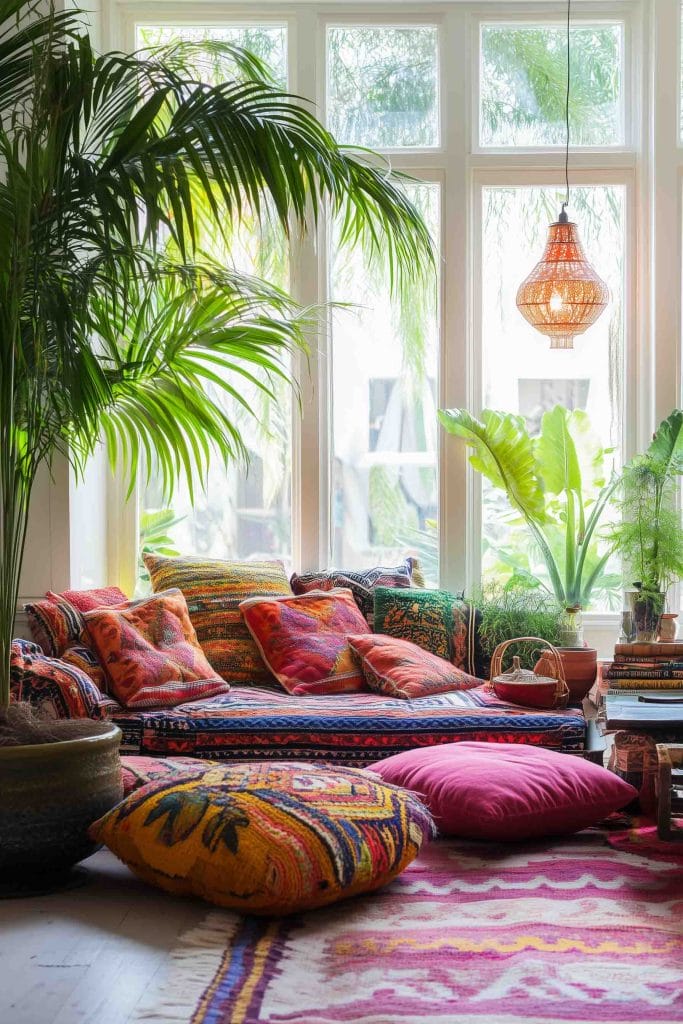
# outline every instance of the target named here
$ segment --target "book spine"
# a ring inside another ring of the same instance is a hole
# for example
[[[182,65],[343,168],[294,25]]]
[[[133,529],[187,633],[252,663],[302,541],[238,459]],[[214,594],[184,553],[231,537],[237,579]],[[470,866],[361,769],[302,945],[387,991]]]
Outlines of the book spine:
[[[626,690],[683,690],[683,679],[659,678],[625,679],[616,678],[608,680],[608,692],[611,690],[622,692]]]
[[[605,679],[679,679],[683,680],[683,669],[649,667],[636,668],[634,667],[623,668],[619,666],[614,666],[605,672]]]
[[[659,665],[672,663],[677,667],[683,668],[683,657],[678,659],[670,655],[652,655],[644,656],[636,655],[614,654],[613,663],[628,665],[637,665],[650,664]]]
[[[639,643],[617,643],[614,649],[615,655],[619,654],[635,656],[671,656],[683,658],[683,643],[675,642],[665,643],[655,642],[643,642]]]

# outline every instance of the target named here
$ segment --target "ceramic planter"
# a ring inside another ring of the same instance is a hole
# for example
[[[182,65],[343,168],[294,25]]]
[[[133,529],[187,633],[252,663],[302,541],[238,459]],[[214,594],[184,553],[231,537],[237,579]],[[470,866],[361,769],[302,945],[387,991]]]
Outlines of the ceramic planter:
[[[588,693],[594,684],[597,674],[597,650],[589,647],[558,647],[557,651],[562,663],[566,682],[570,692],[570,700],[574,703],[582,700]],[[534,671],[543,675],[551,674],[552,665],[547,656],[543,655],[535,665]]]
[[[106,731],[95,735],[51,743],[0,748],[0,880],[4,883],[31,878],[48,883],[96,850],[87,834],[88,826],[122,799],[122,783],[119,750],[121,731],[112,724]]]

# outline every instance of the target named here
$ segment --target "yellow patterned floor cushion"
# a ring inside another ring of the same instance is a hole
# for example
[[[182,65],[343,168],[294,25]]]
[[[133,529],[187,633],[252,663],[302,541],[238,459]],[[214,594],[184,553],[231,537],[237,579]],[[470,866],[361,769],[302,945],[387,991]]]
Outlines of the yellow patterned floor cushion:
[[[144,559],[155,592],[178,587],[185,596],[191,621],[205,655],[216,672],[230,683],[249,683],[272,682],[272,678],[240,613],[239,606],[242,601],[254,597],[291,596],[292,592],[282,564],[278,561],[239,562],[188,556],[168,557],[155,554],[145,554]]]
[[[135,792],[91,827],[93,840],[104,843],[144,881],[176,894],[191,894],[244,913],[282,914],[315,908],[382,887],[401,872],[417,855],[423,843],[434,835],[434,826],[428,811],[416,796],[407,790],[383,783],[360,769],[318,766],[295,762],[258,762],[208,768],[203,774],[150,782]]]

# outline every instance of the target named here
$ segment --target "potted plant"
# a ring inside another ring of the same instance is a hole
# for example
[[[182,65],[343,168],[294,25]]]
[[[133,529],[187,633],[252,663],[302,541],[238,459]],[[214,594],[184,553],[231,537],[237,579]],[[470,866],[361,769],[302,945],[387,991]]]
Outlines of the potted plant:
[[[637,640],[652,641],[657,638],[660,620],[666,605],[667,592],[672,584],[683,575],[683,533],[679,511],[676,506],[678,479],[683,471],[683,410],[675,410],[658,428],[651,443],[645,453],[634,458],[624,469],[619,496],[620,521],[608,534],[622,558],[626,578],[633,583],[629,595],[632,622]]]
[[[246,208],[276,218],[286,233],[302,229],[327,206],[342,220],[344,239],[365,241],[376,254],[385,241],[393,281],[404,271],[429,273],[434,258],[427,228],[394,177],[363,155],[342,149],[302,103],[274,88],[261,62],[235,46],[212,44],[235,69],[234,78],[211,87],[182,69],[199,51],[189,43],[135,54],[96,55],[77,11],[42,12],[31,0],[0,0],[0,608],[0,864],[6,872],[64,867],[82,857],[84,827],[117,797],[111,774],[118,771],[117,729],[92,723],[67,723],[58,730],[35,722],[24,705],[11,705],[10,655],[29,508],[36,473],[60,451],[79,471],[104,435],[112,460],[122,459],[133,487],[142,453],[154,454],[168,493],[179,473],[204,472],[211,452],[227,460],[247,454],[238,424],[225,412],[222,395],[243,396],[248,384],[272,395],[269,380],[289,377],[289,352],[305,347],[310,320],[288,295],[253,276],[211,261],[201,250],[202,226],[208,221],[229,241]],[[68,817],[68,836],[58,825]]]
[[[554,598],[539,586],[530,586],[526,578],[513,575],[506,583],[488,582],[471,598],[471,602],[481,613],[479,633],[483,653],[488,665],[495,650],[500,644],[518,637],[531,636],[542,638],[556,647],[561,643],[564,620],[563,611]],[[522,667],[528,669],[533,668],[538,656],[531,648],[525,646],[514,652],[519,655]]]
[[[610,550],[599,551],[598,532],[603,514],[617,484],[617,476],[606,469],[611,450],[600,447],[593,437],[587,415],[581,410],[570,411],[559,405],[543,414],[539,437],[531,437],[523,416],[485,409],[478,420],[463,408],[439,411],[440,422],[448,432],[462,439],[472,450],[469,463],[505,494],[527,530],[545,565],[545,575],[538,575],[508,556],[507,561],[512,570],[531,579],[553,596],[566,615],[561,650],[566,678],[582,680],[596,670],[597,651],[583,646],[580,616],[598,587],[609,588],[619,579],[607,571]]]

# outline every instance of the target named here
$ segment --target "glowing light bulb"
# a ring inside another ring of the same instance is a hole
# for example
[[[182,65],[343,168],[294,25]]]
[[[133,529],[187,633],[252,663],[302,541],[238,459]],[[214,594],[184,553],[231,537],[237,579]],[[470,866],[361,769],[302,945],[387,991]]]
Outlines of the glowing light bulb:
[[[557,313],[561,311],[563,307],[563,299],[559,292],[555,290],[552,293],[549,302],[549,307],[552,312]]]

